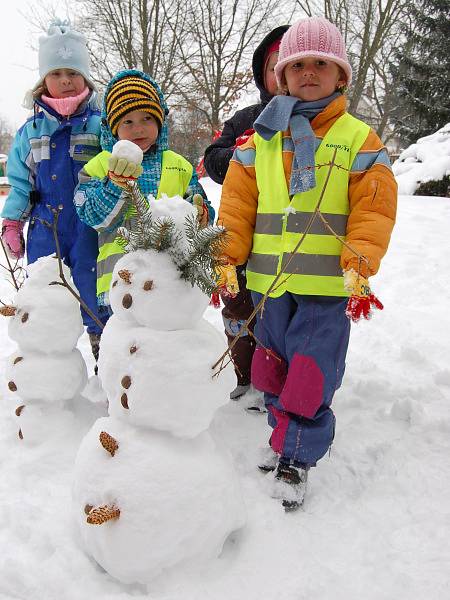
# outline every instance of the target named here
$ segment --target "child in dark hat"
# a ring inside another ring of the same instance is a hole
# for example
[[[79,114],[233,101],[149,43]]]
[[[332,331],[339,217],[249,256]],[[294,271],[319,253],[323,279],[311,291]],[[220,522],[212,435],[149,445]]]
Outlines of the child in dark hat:
[[[75,196],[76,209],[81,220],[99,233],[99,254],[97,268],[97,293],[99,305],[109,307],[109,291],[113,269],[123,252],[122,247],[116,242],[117,230],[126,220],[126,200],[122,193],[128,177],[136,178],[140,189],[145,196],[150,194],[157,198],[164,194],[171,196],[178,195],[189,199],[198,193],[203,199],[203,205],[199,207],[199,218],[203,225],[214,220],[214,212],[191,164],[183,157],[168,149],[168,131],[166,117],[168,110],[164,97],[157,83],[149,75],[137,70],[124,70],[115,75],[106,88],[103,104],[101,134],[102,152],[86,164],[79,176],[79,183]],[[111,154],[114,144],[120,140],[128,140],[139,146],[143,153],[142,165],[117,159]]]
[[[289,26],[285,25],[275,28],[264,38],[255,51],[252,64],[255,83],[260,93],[260,102],[238,111],[230,119],[225,122],[222,133],[205,151],[204,162],[207,173],[216,183],[223,184],[230,160],[236,146],[245,141],[253,131],[253,123],[277,91],[277,84],[274,72],[274,67],[278,58],[278,51],[282,36]],[[222,314],[227,338],[230,345],[253,310],[253,305],[250,292],[246,289],[245,265],[237,267],[237,274],[240,291],[236,296],[222,295],[224,306]],[[232,351],[237,381],[236,388],[230,392],[230,399],[237,400],[250,389],[250,368],[255,346],[252,336],[241,334]],[[257,412],[265,412],[261,404],[253,400],[246,410]]]

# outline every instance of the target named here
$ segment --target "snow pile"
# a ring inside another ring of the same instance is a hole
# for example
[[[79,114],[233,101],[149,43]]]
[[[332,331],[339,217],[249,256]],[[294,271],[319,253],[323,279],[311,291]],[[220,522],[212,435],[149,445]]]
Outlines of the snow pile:
[[[209,431],[221,436],[232,455],[244,493],[249,518],[246,527],[226,541],[220,559],[170,569],[153,581],[149,590],[139,585],[124,585],[100,568],[77,544],[70,511],[73,464],[80,440],[71,430],[62,443],[51,435],[46,443],[27,448],[17,436],[10,400],[2,389],[0,404],[0,547],[0,599],[5,600],[267,600],[443,600],[449,597],[450,531],[450,382],[449,349],[450,313],[448,306],[450,291],[447,260],[450,205],[448,199],[430,198],[425,215],[423,198],[403,196],[390,247],[373,284],[386,308],[375,320],[353,326],[345,378],[333,401],[337,421],[336,436],[330,453],[310,473],[309,492],[303,509],[287,516],[280,505],[266,494],[265,477],[256,468],[258,446],[266,444],[271,432],[264,417],[244,412],[241,401],[228,403],[217,411]],[[8,319],[0,317],[0,380],[3,380],[6,356],[15,350],[7,334]],[[166,485],[175,486],[182,467],[168,448]],[[208,306],[204,318],[214,324],[226,347],[220,311]],[[208,179],[201,180],[217,209],[220,187]],[[181,530],[191,506],[190,495],[181,507],[182,519],[172,516]],[[78,345],[87,360],[92,360],[88,336],[82,335]],[[0,277],[0,298],[5,301],[12,290],[4,275]],[[144,465],[136,477],[154,478],[155,466]],[[156,510],[152,496],[145,499],[144,510]],[[120,456],[120,448],[114,457],[103,454],[106,466]],[[209,462],[207,445],[202,458],[195,465]],[[163,475],[159,472],[154,489],[160,489]],[[179,439],[174,451],[191,441]],[[141,440],[139,430],[134,428],[137,445]],[[150,435],[161,440],[164,433]],[[151,536],[146,544],[156,544]],[[172,361],[173,373],[179,367]],[[197,517],[197,505],[191,509]]]
[[[398,184],[399,194],[414,194],[420,184],[432,181],[439,181],[445,176],[450,174],[450,123],[433,134],[419,139],[417,143],[413,144],[403,151],[398,158],[393,164],[392,168]]]
[[[99,419],[82,443],[75,466],[74,508],[86,551],[109,573],[124,583],[148,583],[164,570],[191,565],[218,557],[225,541],[231,533],[243,525],[244,517],[239,485],[230,457],[213,438],[208,429],[218,408],[225,404],[234,379],[230,368],[220,378],[213,378],[212,366],[224,349],[223,337],[202,317],[210,299],[197,287],[181,279],[177,267],[167,253],[153,250],[137,250],[124,255],[114,267],[110,297],[113,313],[102,335],[99,363],[99,375],[109,400],[110,418]],[[175,222],[183,224],[185,212],[195,210],[182,198],[174,197],[154,202],[150,205],[176,216]],[[180,234],[177,243],[184,243]]]
[[[19,425],[19,437],[27,443],[44,442],[51,435],[63,435],[67,428],[73,427],[75,418],[74,401],[80,403],[78,396],[87,383],[87,369],[81,353],[75,346],[83,331],[78,302],[66,288],[54,282],[60,281],[58,263],[55,257],[47,256],[28,266],[28,277],[18,292],[14,302],[15,314],[9,318],[8,336],[17,343],[19,349],[7,359],[5,373],[9,389],[16,401],[16,414]],[[67,281],[71,281],[69,269],[64,266],[64,273]]]

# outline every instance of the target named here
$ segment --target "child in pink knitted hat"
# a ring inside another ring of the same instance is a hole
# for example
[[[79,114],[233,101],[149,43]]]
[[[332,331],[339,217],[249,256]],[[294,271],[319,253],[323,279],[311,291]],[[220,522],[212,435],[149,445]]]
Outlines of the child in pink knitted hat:
[[[337,28],[325,18],[311,18],[300,21],[291,27],[283,37],[275,70],[275,75],[278,83],[282,90],[298,97],[303,100],[317,100],[332,93],[337,90],[342,90],[351,83],[352,75],[352,69],[348,60],[342,37]],[[309,83],[302,82],[301,86],[296,86],[294,78],[301,79],[298,74],[302,73],[305,79],[304,70],[313,66],[316,77],[313,83],[311,76],[308,77]]]
[[[309,469],[327,454],[334,438],[335,420],[331,405],[335,391],[340,387],[344,373],[351,321],[370,316],[371,306],[382,306],[371,293],[368,278],[376,273],[387,248],[395,219],[397,191],[386,150],[375,132],[366,124],[347,113],[345,92],[352,76],[342,37],[336,27],[325,18],[306,18],[291,26],[282,38],[275,73],[281,94],[273,98],[255,121],[255,133],[247,143],[236,148],[223,185],[219,219],[229,233],[223,272],[229,276],[235,266],[247,262],[247,284],[256,307],[266,295],[257,317],[256,334],[257,345],[252,364],[252,384],[263,392],[272,434],[260,468],[268,472],[272,496],[281,499],[286,510],[294,510],[303,503]]]

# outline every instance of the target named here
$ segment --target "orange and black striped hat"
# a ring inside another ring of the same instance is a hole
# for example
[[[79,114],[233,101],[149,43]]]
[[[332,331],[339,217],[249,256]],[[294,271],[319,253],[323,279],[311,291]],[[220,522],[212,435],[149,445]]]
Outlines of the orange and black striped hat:
[[[139,110],[150,113],[155,119],[160,129],[164,120],[164,111],[161,105],[157,91],[149,81],[136,75],[130,75],[122,78],[115,82],[111,87],[106,98],[106,111],[108,124],[113,135],[116,136],[118,125],[120,121],[126,114],[135,110]]]

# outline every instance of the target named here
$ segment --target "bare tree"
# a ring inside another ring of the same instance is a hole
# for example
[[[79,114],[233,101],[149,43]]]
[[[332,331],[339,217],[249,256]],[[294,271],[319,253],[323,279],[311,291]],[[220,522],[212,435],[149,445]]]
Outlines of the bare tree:
[[[13,140],[13,130],[9,122],[0,114],[0,154],[8,154]]]
[[[178,42],[184,39],[186,12],[183,0],[172,2],[168,0],[76,0],[70,4],[66,0],[63,5],[52,0],[38,5],[30,5],[27,17],[36,31],[45,31],[52,19],[62,16],[69,19],[76,28],[85,33],[91,56],[91,76],[98,84],[103,85],[118,71],[125,68],[139,68],[154,77],[159,83],[167,97],[171,94],[180,75],[180,65],[176,51]]]
[[[323,15],[337,26],[343,36],[350,62],[353,68],[353,81],[349,94],[349,111],[368,120],[381,136],[384,133],[392,107],[394,86],[389,65],[395,47],[402,43],[400,36],[401,23],[408,18],[408,10],[413,0],[361,0],[357,2],[350,0],[308,0],[305,4],[304,0],[296,0],[305,13],[309,9],[309,15]]]
[[[183,0],[172,2],[168,0],[77,0],[77,25],[87,36],[93,61],[93,69],[98,83],[105,83],[119,70],[125,68],[139,68],[154,77],[168,96],[172,94],[179,72],[179,65],[176,50],[178,40],[184,38],[186,13]]]
[[[204,115],[213,131],[220,126],[221,116],[232,108],[236,100],[252,79],[251,56],[256,44],[274,23],[274,17],[280,4],[277,0],[267,0],[263,3],[259,0],[205,0],[201,2],[187,0],[187,10],[191,16],[186,25],[187,43],[177,37],[177,45],[184,71],[188,75],[178,85],[177,92],[184,102]]]

